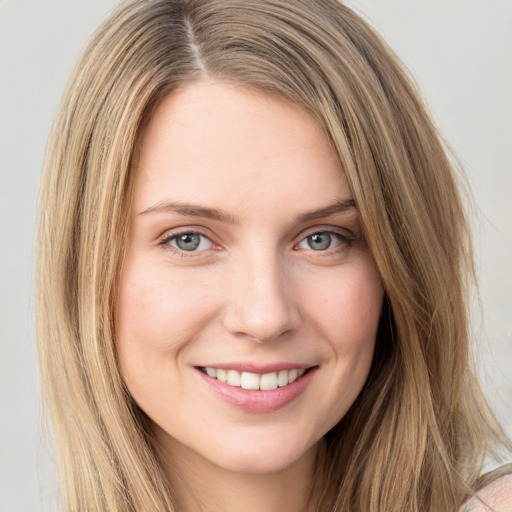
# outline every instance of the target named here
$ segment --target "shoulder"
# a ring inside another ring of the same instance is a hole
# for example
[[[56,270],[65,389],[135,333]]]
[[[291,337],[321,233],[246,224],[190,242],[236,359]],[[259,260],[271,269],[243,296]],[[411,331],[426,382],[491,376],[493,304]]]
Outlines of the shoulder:
[[[486,485],[477,492],[477,495],[470,499],[462,508],[459,512],[512,512],[512,474],[506,474]]]

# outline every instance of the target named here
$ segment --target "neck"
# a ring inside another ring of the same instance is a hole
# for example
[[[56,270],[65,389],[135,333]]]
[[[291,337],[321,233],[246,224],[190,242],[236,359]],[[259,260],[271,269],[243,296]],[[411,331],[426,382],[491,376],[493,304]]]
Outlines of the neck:
[[[283,469],[269,473],[240,473],[227,470],[216,465],[184,446],[168,440],[163,447],[169,459],[164,469],[176,493],[180,512],[233,512],[241,510],[245,512],[281,512],[285,510],[291,512],[314,512],[318,500],[318,489],[314,485],[320,444],[312,447],[291,465]]]

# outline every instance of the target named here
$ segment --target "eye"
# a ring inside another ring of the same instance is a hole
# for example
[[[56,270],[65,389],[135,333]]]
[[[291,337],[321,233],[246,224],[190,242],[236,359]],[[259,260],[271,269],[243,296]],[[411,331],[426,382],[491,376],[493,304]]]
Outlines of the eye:
[[[204,251],[213,247],[213,243],[203,234],[195,232],[184,232],[172,236],[162,241],[162,244],[169,245],[181,251],[190,252]]]
[[[353,240],[349,237],[340,233],[332,231],[319,231],[311,234],[304,238],[297,246],[298,249],[310,249],[314,251],[326,251],[337,248],[341,244],[350,245]]]

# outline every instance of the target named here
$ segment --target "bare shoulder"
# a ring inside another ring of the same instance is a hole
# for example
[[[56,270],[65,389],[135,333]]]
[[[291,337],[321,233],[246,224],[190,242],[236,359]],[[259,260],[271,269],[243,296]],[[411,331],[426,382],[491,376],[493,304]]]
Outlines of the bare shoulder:
[[[477,496],[469,500],[463,507],[460,512],[512,512],[512,474],[507,474],[493,481],[478,491]]]

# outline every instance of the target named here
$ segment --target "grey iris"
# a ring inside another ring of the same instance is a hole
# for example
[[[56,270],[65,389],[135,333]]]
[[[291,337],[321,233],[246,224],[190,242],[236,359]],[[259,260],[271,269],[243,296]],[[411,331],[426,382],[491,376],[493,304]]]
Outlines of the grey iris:
[[[179,249],[186,251],[192,251],[196,249],[199,245],[201,241],[200,235],[196,233],[186,233],[176,237],[176,244]]]
[[[325,250],[329,248],[331,244],[332,238],[330,234],[326,232],[321,233],[316,233],[307,237],[307,242],[310,248],[318,251]]]

